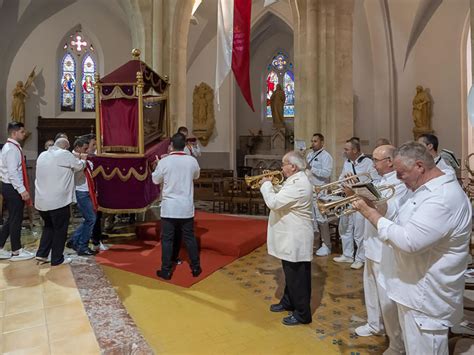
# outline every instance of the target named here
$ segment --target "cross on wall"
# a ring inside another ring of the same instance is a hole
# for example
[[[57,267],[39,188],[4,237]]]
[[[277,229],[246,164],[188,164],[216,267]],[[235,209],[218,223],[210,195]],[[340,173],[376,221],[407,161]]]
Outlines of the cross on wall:
[[[88,44],[86,43],[88,42],[82,41],[82,37],[79,35],[76,36],[76,41],[72,40],[71,43],[72,46],[76,46],[77,51],[81,51],[83,45],[84,47]]]

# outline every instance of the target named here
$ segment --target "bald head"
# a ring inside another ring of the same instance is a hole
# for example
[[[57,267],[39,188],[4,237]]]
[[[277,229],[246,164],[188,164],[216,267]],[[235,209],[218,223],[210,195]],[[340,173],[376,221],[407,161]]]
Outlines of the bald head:
[[[70,146],[69,141],[65,138],[59,138],[55,141],[54,145],[62,149],[69,149]]]
[[[378,147],[373,151],[373,160],[374,166],[378,173],[378,174],[382,176],[394,171],[393,161],[394,159],[394,153],[396,149],[393,145],[382,145]]]

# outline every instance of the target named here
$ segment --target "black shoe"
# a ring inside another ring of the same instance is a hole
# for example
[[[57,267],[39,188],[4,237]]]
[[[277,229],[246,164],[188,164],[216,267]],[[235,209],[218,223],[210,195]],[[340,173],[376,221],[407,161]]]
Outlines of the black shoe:
[[[179,258],[177,258],[171,262],[173,262],[173,263],[177,265],[181,265],[183,262],[183,260]]]
[[[192,272],[193,277],[198,277],[202,272],[202,268],[200,267],[196,267],[198,268],[194,268],[193,267]]]
[[[76,248],[75,247],[72,239],[70,239],[66,242],[65,246],[68,248],[72,249],[76,251]]]
[[[157,270],[156,275],[160,278],[164,279],[165,280],[170,280],[172,276],[172,274],[171,272],[167,272],[162,270]]]
[[[282,304],[278,303],[279,304],[272,304],[270,307],[270,311],[273,312],[277,312],[292,311],[289,309],[285,308]]]
[[[293,315],[290,315],[290,316],[283,318],[282,321],[283,324],[289,326],[299,325],[302,324],[301,322],[296,319]]]
[[[78,255],[81,256],[91,256],[96,255],[96,252],[95,252],[89,248],[86,249],[86,250],[78,252]]]

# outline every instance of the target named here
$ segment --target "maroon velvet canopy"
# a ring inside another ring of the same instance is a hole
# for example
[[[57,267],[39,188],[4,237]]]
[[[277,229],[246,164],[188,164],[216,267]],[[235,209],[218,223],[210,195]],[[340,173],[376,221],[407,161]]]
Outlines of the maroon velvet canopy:
[[[137,72],[142,72],[144,84],[144,94],[148,92],[152,87],[157,94],[163,94],[168,86],[168,82],[139,59],[133,59],[118,68],[99,80],[99,83],[104,84],[111,84],[111,86],[102,85],[102,93],[104,96],[108,96],[116,85],[119,83],[122,89],[126,88],[137,81]],[[133,88],[128,91],[133,96]]]

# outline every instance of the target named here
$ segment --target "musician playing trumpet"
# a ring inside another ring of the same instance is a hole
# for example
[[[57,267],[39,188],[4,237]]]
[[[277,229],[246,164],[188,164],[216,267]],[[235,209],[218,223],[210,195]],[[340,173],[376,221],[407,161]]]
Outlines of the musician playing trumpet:
[[[364,219],[360,213],[352,213],[354,214],[341,216],[339,222],[339,232],[342,244],[343,255],[333,258],[334,261],[340,263],[351,263],[351,269],[359,269],[364,266],[365,256],[363,237],[365,224]],[[373,180],[377,181],[380,178],[375,170],[372,160],[361,152],[360,141],[357,137],[353,137],[346,141],[344,147],[344,157],[346,158],[339,180],[351,175],[356,175],[365,173],[369,173]],[[357,246],[357,250],[354,257],[354,241]]]
[[[365,301],[367,312],[367,323],[354,329],[357,336],[371,336],[386,333],[389,338],[389,352],[395,354],[401,354],[405,353],[401,330],[399,322],[396,303],[387,296],[386,280],[390,278],[390,273],[393,267],[393,261],[392,248],[378,239],[377,229],[365,218],[364,246],[366,258],[363,277]],[[395,191],[393,197],[384,204],[377,207],[380,212],[384,214],[386,218],[392,220],[409,195],[406,187],[397,177],[393,162],[394,158],[395,147],[390,145],[383,145],[376,148],[373,152],[373,165],[382,179],[376,185],[382,191],[380,187],[390,185],[394,187]]]
[[[315,187],[329,183],[333,168],[333,158],[324,148],[324,136],[320,133],[315,133],[312,138],[311,143],[311,150],[306,157],[307,167],[307,174],[310,181]],[[316,247],[320,246],[316,252],[315,256],[328,256],[331,252],[331,242],[328,222],[327,217],[319,212],[317,205],[318,194],[314,192],[313,197],[314,202],[313,207],[313,212],[315,217],[314,221],[315,239]]]
[[[279,303],[271,305],[270,311],[275,312],[293,311],[293,313],[282,320],[283,324],[288,326],[311,323],[312,317],[310,305],[311,295],[311,262],[313,255],[313,231],[312,194],[313,188],[304,171],[306,167],[304,159],[299,152],[291,151],[282,158],[282,170],[286,180],[278,191],[272,183],[273,176],[266,176],[261,179],[263,183],[260,189],[266,204],[270,210],[268,223],[267,242],[268,253],[281,260],[285,277],[285,291]]]

